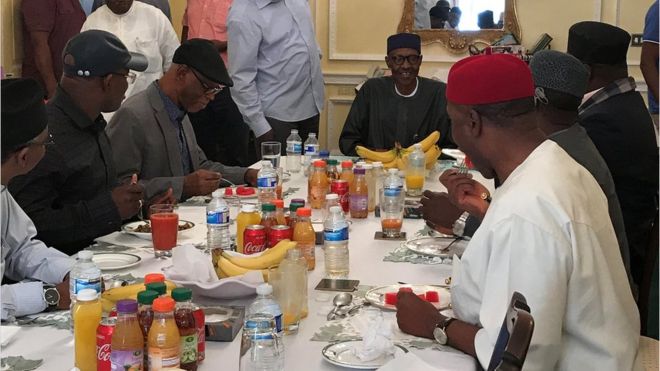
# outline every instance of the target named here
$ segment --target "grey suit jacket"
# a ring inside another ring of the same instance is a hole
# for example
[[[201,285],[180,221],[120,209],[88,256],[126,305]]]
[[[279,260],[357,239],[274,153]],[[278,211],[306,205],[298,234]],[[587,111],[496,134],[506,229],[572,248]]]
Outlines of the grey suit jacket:
[[[113,151],[114,162],[119,179],[125,182],[133,174],[137,174],[141,184],[145,187],[145,197],[150,198],[172,187],[175,196],[180,200],[184,197],[183,190],[184,174],[178,142],[178,134],[168,115],[156,86],[157,81],[143,91],[128,98],[114,115],[106,129]],[[236,184],[243,184],[246,168],[225,166],[220,163],[208,160],[197,144],[193,128],[188,117],[184,116],[182,123],[194,170],[203,169],[220,172],[223,177]]]

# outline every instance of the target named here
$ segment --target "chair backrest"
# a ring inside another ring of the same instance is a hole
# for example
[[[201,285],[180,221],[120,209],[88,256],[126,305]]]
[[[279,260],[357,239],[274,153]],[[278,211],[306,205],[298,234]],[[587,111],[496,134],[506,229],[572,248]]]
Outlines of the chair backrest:
[[[502,326],[488,367],[488,371],[508,371],[521,370],[525,360],[532,336],[534,328],[534,321],[524,296],[518,292],[514,292]]]

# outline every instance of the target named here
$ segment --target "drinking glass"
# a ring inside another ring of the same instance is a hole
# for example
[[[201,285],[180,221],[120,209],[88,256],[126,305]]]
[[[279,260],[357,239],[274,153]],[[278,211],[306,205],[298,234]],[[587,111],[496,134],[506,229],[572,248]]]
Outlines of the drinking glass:
[[[149,207],[152,238],[154,249],[154,254],[156,258],[165,258],[173,256],[171,250],[177,245],[178,223],[178,215],[174,209],[174,205],[170,204],[156,204]]]
[[[267,141],[269,142],[263,142],[261,145],[262,160],[268,160],[272,163],[274,168],[276,169],[280,167],[281,149],[281,143],[279,142]]]

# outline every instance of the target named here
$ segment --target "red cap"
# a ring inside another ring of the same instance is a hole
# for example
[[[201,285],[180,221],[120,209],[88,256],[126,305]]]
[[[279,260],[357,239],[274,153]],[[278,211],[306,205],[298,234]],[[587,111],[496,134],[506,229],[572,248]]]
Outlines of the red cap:
[[[322,160],[315,160],[313,164],[314,167],[324,167],[326,166],[326,162]]]
[[[302,207],[304,208],[298,208],[296,212],[296,214],[297,216],[310,217],[312,212],[310,208],[306,208]]]
[[[175,305],[175,301],[170,297],[159,297],[154,300],[152,305],[152,309],[157,312],[170,312],[174,310]]]
[[[284,201],[280,199],[277,199],[273,201],[273,205],[274,204],[276,208],[283,208],[284,206]]]
[[[353,164],[353,162],[349,160],[346,160],[341,162],[341,167],[344,168],[352,168]]]
[[[492,54],[490,55],[478,55],[465,58],[454,64],[450,69],[447,82],[446,94],[447,100],[454,104],[469,105],[491,104],[515,100],[534,96],[534,84],[531,71],[527,65],[520,59],[511,55],[503,54]]]
[[[163,274],[159,273],[150,273],[144,276],[144,285],[156,282],[164,282],[165,278]]]

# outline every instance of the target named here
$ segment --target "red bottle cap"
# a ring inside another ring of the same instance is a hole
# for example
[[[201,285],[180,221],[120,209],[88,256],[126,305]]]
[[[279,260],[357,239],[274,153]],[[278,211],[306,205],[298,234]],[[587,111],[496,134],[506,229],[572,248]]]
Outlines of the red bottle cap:
[[[296,211],[296,215],[298,216],[307,217],[311,217],[311,213],[312,213],[310,208],[306,208],[304,207],[302,208],[298,208]]]
[[[156,282],[163,282],[165,281],[165,277],[163,274],[159,273],[149,273],[144,276],[144,283],[145,285]]]
[[[276,208],[284,208],[284,201],[279,199],[277,199],[273,201],[273,202]]]
[[[157,312],[170,312],[174,310],[175,306],[175,301],[170,297],[160,297],[156,299],[155,299],[152,306],[152,309]]]

